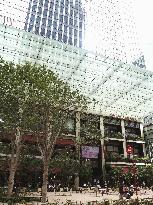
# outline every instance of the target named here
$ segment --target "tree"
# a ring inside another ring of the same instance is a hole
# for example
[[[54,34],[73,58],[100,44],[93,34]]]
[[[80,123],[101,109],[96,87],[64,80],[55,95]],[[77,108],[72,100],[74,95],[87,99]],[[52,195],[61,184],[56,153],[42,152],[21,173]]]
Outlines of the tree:
[[[35,64],[26,63],[22,65],[15,65],[12,63],[8,63],[0,59],[0,93],[1,97],[0,102],[0,116],[4,122],[5,130],[7,130],[7,134],[10,138],[11,144],[10,173],[8,184],[8,197],[12,194],[15,173],[17,168],[18,162],[20,158],[22,145],[24,140],[24,136],[25,132],[31,132],[37,138],[38,146],[40,150],[43,163],[43,175],[42,198],[42,202],[46,201],[48,175],[49,164],[57,138],[59,137],[61,133],[69,113],[84,109],[86,106],[86,99],[76,91],[71,90],[71,88],[49,69],[44,66],[40,66]]]
[[[9,159],[9,168],[8,191],[8,197],[12,195],[15,174],[17,169],[18,163],[20,159],[23,141],[24,132],[29,129],[29,126],[32,119],[32,114],[30,105],[30,101],[33,93],[32,90],[33,86],[30,82],[30,77],[33,72],[31,68],[28,64],[22,65],[16,65],[12,63],[6,62],[2,59],[0,59],[0,115],[3,122],[4,132],[4,137],[10,140],[11,153]]]
[[[139,166],[138,169],[138,179],[140,184],[143,185],[145,184],[145,186],[149,187],[153,186],[153,177],[152,179],[153,173],[153,165],[148,165],[144,166]]]
[[[70,151],[69,149],[65,149],[60,152],[56,152],[54,153],[50,162],[50,167],[53,172],[55,171],[53,170],[59,170],[58,176],[61,178],[63,185],[68,186],[70,186],[70,178],[71,180],[73,178],[75,173],[79,173],[80,167],[80,162],[77,156],[76,151],[76,150]],[[71,187],[72,185],[72,180],[71,181]]]
[[[43,164],[43,174],[42,197],[42,202],[46,202],[47,187],[48,179],[48,171],[49,167],[50,159],[53,153],[54,148],[57,138],[59,138],[62,132],[67,119],[70,113],[75,113],[78,109],[83,110],[86,106],[86,99],[81,95],[80,95],[78,91],[72,91],[68,84],[59,79],[60,78],[50,70],[45,67],[40,67],[38,72],[41,76],[39,78],[35,83],[34,88],[35,92],[35,96],[33,99],[33,104],[32,104],[34,112],[33,111],[36,121],[34,132],[36,133],[38,145],[41,153]]]

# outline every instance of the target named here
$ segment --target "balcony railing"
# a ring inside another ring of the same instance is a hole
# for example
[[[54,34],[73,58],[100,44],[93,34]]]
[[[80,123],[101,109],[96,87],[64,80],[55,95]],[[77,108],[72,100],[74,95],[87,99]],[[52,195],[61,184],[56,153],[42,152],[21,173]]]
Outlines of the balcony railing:
[[[130,133],[126,133],[126,140],[140,141],[141,141],[145,140],[139,135],[134,134]]]
[[[145,163],[146,164],[151,162],[151,160],[147,157],[135,157],[132,159],[126,158],[122,156],[118,155],[118,156],[113,155],[115,156],[106,156],[106,162],[119,162],[134,163]]]
[[[110,138],[119,139],[123,139],[122,133],[120,132],[106,132],[105,134],[105,138]]]

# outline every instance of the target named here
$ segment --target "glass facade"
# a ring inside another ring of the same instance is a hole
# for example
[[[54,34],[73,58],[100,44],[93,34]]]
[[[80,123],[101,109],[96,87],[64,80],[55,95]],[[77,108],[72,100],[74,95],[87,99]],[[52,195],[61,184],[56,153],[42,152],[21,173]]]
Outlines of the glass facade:
[[[30,0],[24,30],[30,32],[46,37],[62,42],[82,48],[83,41],[84,25],[85,17],[83,8],[80,0]]]

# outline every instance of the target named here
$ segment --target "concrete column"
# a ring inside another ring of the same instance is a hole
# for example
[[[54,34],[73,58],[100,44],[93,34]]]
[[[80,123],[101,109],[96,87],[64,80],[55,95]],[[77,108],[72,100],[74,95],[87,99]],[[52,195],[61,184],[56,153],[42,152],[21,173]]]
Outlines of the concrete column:
[[[123,145],[124,157],[127,158],[127,147],[126,143],[125,130],[125,126],[124,121],[122,118],[121,123],[122,135],[124,140],[123,143]]]
[[[142,123],[140,123],[140,129],[141,137],[144,141],[144,128]],[[146,155],[146,148],[145,144],[146,143],[142,144],[143,152],[144,158]]]
[[[144,124],[140,123],[140,129],[141,137],[144,141],[144,130],[143,125]]]
[[[100,123],[101,137],[101,150],[102,154],[101,152],[102,164],[102,168],[103,180],[105,181],[106,176],[105,171],[105,160],[104,145],[104,127],[103,116],[100,116]]]
[[[80,140],[80,112],[77,112],[76,115],[76,141],[79,142]]]
[[[78,156],[80,162],[80,112],[77,112],[76,115],[76,149]],[[75,189],[78,190],[79,188],[79,177],[78,173],[75,173],[75,177],[74,184]]]
[[[146,155],[146,144],[144,142],[142,145],[143,149],[143,154],[145,158]]]

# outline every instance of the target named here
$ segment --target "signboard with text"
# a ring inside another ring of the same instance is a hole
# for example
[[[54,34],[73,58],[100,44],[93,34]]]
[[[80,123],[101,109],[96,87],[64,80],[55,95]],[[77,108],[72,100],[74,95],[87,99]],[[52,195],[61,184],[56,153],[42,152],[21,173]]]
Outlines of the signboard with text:
[[[86,158],[89,159],[87,158],[94,159],[98,158],[99,151],[99,147],[87,146],[82,146],[81,149],[82,157],[84,158]]]

